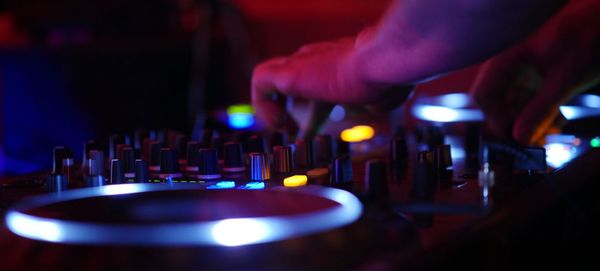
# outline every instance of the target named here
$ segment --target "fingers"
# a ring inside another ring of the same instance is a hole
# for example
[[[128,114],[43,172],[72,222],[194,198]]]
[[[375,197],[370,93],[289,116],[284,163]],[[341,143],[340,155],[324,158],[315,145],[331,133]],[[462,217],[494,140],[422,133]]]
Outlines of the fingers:
[[[260,65],[255,69],[252,82],[252,102],[258,117],[269,127],[281,132],[285,132],[294,137],[298,130],[297,125],[290,114],[286,111],[285,104],[285,96],[279,91],[283,89],[278,74],[278,67],[285,64],[286,58],[278,58],[266,62]]]
[[[415,86],[409,85],[405,85],[401,86],[393,87],[383,91],[382,99],[379,99],[379,102],[371,105],[367,105],[366,107],[368,111],[373,113],[386,112],[390,111],[396,108],[405,102],[411,94]]]
[[[313,101],[311,101],[309,105],[308,111],[309,111],[307,119],[298,137],[306,140],[310,139],[317,135],[321,127],[327,120],[332,109],[335,104]]]
[[[515,122],[512,134],[516,141],[523,144],[530,144],[541,141],[547,132],[555,122],[559,112],[559,106],[570,98],[574,93],[572,87],[578,80],[580,76],[572,74],[577,73],[579,64],[574,61],[575,57],[565,56],[559,60],[553,63],[552,67],[548,68],[545,75],[545,79],[540,89],[530,102],[524,107]]]
[[[527,63],[524,56],[527,52],[523,48],[519,47],[511,50],[489,60],[483,65],[474,82],[470,92],[477,105],[481,108],[485,116],[485,126],[486,130],[492,137],[503,138],[510,138],[514,121],[520,111],[520,107],[526,103],[533,94],[540,83],[540,78]]]

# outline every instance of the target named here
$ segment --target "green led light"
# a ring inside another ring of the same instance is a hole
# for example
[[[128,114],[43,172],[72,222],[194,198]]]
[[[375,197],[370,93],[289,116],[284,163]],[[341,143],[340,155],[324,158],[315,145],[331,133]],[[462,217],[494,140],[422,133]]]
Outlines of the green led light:
[[[252,106],[248,104],[235,104],[237,105],[232,105],[227,108],[227,113],[228,115],[237,114],[253,114],[254,112],[254,110]]]
[[[590,146],[594,148],[600,148],[600,137],[596,137],[590,140]]]

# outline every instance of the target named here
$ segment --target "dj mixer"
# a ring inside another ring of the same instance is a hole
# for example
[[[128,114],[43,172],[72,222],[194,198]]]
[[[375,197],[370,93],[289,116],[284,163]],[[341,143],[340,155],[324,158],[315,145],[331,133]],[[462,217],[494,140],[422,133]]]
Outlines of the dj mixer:
[[[373,128],[362,124],[340,136],[322,134],[311,140],[290,140],[288,134],[204,129],[191,135],[171,130],[136,130],[129,134],[115,134],[104,140],[84,142],[83,157],[75,157],[70,149],[58,146],[47,155],[53,159],[52,170],[2,179],[0,183],[0,211],[4,220],[0,227],[0,270],[34,270],[91,269],[95,270],[154,269],[183,270],[191,269],[264,270],[382,270],[466,267],[474,269],[502,269],[528,266],[537,267],[565,264],[576,267],[596,262],[593,251],[598,251],[597,218],[599,214],[600,141],[586,122],[597,117],[600,103],[592,105],[595,95],[581,96],[560,109],[568,119],[573,133],[548,136],[545,147],[521,146],[510,142],[490,140],[481,135],[483,115],[463,93],[418,98],[411,110],[419,123],[414,127],[404,127],[371,140]],[[363,138],[351,139],[353,132]],[[588,251],[586,244],[597,248]]]

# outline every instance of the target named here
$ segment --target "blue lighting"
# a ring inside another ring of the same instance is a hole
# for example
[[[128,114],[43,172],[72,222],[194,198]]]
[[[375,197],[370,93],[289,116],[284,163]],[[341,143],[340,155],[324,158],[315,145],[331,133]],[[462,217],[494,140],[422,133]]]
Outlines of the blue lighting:
[[[480,110],[476,109],[458,109],[440,106],[430,105],[418,105],[412,108],[413,114],[418,118],[424,120],[438,122],[446,122],[469,121],[479,121],[483,120],[483,114]]]
[[[233,181],[221,181],[217,183],[209,186],[208,185],[207,189],[231,189],[235,187],[235,182]]]
[[[242,129],[251,127],[254,123],[255,122],[254,117],[251,113],[233,113],[228,115],[228,122],[230,127],[236,129]]]
[[[453,94],[448,94],[442,95],[439,97],[440,101],[440,104],[445,107],[454,108],[463,108],[467,107],[470,103],[470,97],[464,93],[451,93]]]
[[[600,108],[600,96],[588,94],[589,95],[582,95],[582,102],[584,106],[592,108]]]
[[[264,182],[251,182],[249,183],[248,183],[244,186],[240,187],[239,189],[257,190],[265,189],[265,185]]]
[[[291,190],[282,190],[282,193],[299,193],[327,199],[338,203],[331,207],[299,214],[255,217],[244,217],[203,221],[147,223],[124,223],[112,224],[65,220],[27,214],[30,210],[58,203],[86,199],[101,196],[174,190],[195,190],[202,187],[186,185],[126,184],[111,189],[89,188],[66,191],[59,196],[54,195],[45,195],[23,201],[7,211],[5,221],[9,230],[18,235],[35,240],[71,244],[147,245],[168,245],[179,246],[183,245],[214,246],[238,246],[283,240],[338,228],[356,221],[362,213],[362,206],[359,200],[348,192],[336,189],[313,186],[308,186]],[[275,205],[280,197],[270,198]],[[257,186],[258,182],[254,182],[249,186]]]
[[[340,121],[344,119],[346,113],[344,107],[340,105],[335,105],[330,114],[329,117],[332,121]]]

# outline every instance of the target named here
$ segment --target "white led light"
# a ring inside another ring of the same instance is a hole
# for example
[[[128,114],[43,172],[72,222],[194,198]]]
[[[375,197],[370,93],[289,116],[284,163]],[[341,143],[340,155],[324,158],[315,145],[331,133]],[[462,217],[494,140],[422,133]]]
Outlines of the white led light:
[[[546,153],[546,160],[549,165],[555,168],[559,168],[573,159],[575,155],[575,149],[572,145],[559,143],[551,143],[545,145]]]
[[[217,224],[213,226],[211,233],[216,243],[226,246],[236,246],[255,243],[265,239],[269,236],[271,229],[269,225],[259,219],[249,218],[243,218],[239,219],[226,219],[217,223]]]
[[[142,190],[140,186],[138,186],[135,184],[121,184],[119,185],[112,185],[102,186],[98,188],[101,190],[101,195],[105,195],[107,196],[112,195],[116,195],[129,194],[142,192],[145,190]]]
[[[481,111],[477,109],[458,109],[445,107],[441,106],[427,105],[418,105],[413,107],[413,114],[418,118],[424,120],[436,122],[446,122],[469,121],[483,121],[483,115]]]
[[[11,231],[21,236],[29,238],[52,242],[60,242],[61,240],[62,232],[57,224],[50,221],[46,221],[29,215],[14,212],[8,214],[6,218],[6,224]]]
[[[470,98],[468,94],[464,93],[450,93],[452,94],[447,94],[439,96],[440,105],[445,106],[443,107],[458,108],[462,108],[467,107],[470,103]]]

